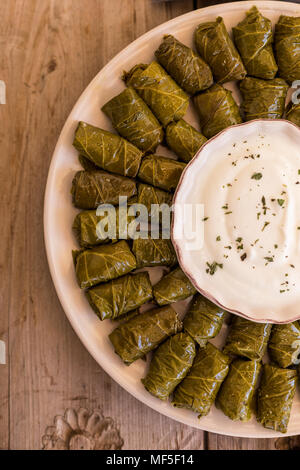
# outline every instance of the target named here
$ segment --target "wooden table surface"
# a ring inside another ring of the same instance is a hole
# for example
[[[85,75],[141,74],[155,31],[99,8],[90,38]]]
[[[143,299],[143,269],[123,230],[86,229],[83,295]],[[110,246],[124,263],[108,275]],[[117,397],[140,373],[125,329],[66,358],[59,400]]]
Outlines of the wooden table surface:
[[[110,378],[87,352],[72,329],[57,298],[47,265],[43,236],[43,198],[50,160],[61,129],[76,100],[98,71],[117,53],[139,36],[159,24],[191,10],[209,5],[214,2],[188,0],[163,2],[150,0],[0,0],[1,12],[0,39],[0,79],[6,83],[6,104],[0,104],[1,125],[0,130],[1,153],[0,166],[1,212],[0,237],[0,296],[1,302],[0,325],[0,349],[6,346],[6,359],[0,357],[0,449],[86,448],[162,449],[255,449],[294,448],[300,446],[297,438],[264,439],[260,440],[232,438],[200,431],[166,418],[137,401]],[[81,431],[75,434],[68,423],[78,424]]]

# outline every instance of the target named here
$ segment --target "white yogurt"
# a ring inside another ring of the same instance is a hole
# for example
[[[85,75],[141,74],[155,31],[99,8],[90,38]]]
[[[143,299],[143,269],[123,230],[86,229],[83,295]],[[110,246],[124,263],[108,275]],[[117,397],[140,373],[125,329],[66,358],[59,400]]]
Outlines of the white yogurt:
[[[200,154],[190,165],[186,172],[176,196],[176,202],[204,203],[204,241],[203,248],[196,252],[181,252],[181,241],[177,242],[180,251],[181,263],[187,274],[193,277],[199,287],[228,309],[240,312],[257,320],[288,321],[300,316],[300,130],[285,122],[260,121],[233,128],[210,142]]]

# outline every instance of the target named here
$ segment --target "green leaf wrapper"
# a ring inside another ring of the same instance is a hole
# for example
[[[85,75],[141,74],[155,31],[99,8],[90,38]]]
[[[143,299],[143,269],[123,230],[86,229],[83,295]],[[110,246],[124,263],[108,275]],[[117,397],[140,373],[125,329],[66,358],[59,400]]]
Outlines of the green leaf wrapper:
[[[248,74],[254,77],[265,79],[274,79],[278,68],[274,56],[272,46],[273,41],[272,22],[260,13],[256,6],[254,6],[246,13],[246,17],[237,26],[232,29],[235,44],[240,54]]]
[[[130,177],[135,177],[138,171],[143,153],[139,149],[126,140],[119,136],[81,121],[76,130],[73,144],[76,149],[98,167],[111,172]]]
[[[82,211],[76,215],[72,226],[74,234],[80,246],[88,248],[88,247],[96,245],[106,243],[110,240],[107,237],[103,238],[99,237],[96,230],[97,224],[101,219],[101,217],[96,215],[96,210],[90,210],[88,211]]]
[[[208,65],[190,48],[181,43],[173,35],[165,35],[163,41],[155,53],[155,55],[158,61],[167,71],[183,90],[192,95],[206,89],[212,85],[213,79],[211,71]]]
[[[241,123],[242,119],[240,115],[239,108],[234,100],[232,96],[232,92],[217,84],[215,84],[208,90],[194,97],[194,102],[199,116],[202,132],[209,139],[222,130],[230,126]]]
[[[199,413],[199,418],[208,414],[214,402],[220,387],[228,372],[230,359],[209,342],[206,347],[198,351],[191,369],[183,381],[178,386],[175,390],[172,403],[175,407],[187,408]]]
[[[265,353],[271,330],[273,324],[266,324],[253,322],[234,315],[231,327],[229,331],[224,349],[225,354],[231,354],[245,357],[252,360],[261,360]]]
[[[113,244],[99,246],[89,250],[85,250],[79,254],[76,259],[76,274],[79,286],[83,289],[89,288],[102,282],[105,282],[119,277],[128,273],[136,268],[136,260],[129,247],[126,241],[122,240],[120,242]]]
[[[114,318],[111,318],[111,321],[115,323],[121,324],[126,322],[140,314],[140,312],[139,308],[138,308],[123,314],[118,317]]]
[[[130,274],[99,285],[88,290],[86,294],[91,305],[101,320],[110,319],[115,319],[139,307],[153,298],[152,287],[148,272],[140,272],[142,273]]]
[[[113,127],[117,130],[117,132],[130,142],[144,152],[154,152],[163,139],[163,130],[156,118],[146,104],[136,92],[133,88],[128,88],[109,101],[102,107],[102,111],[111,119]]]
[[[133,87],[141,97],[148,105],[159,121],[165,126],[171,122],[181,119],[186,113],[189,103],[189,97],[177,84],[158,63],[154,61],[150,64],[139,64],[132,68],[129,72],[124,74],[123,78],[127,86]]]
[[[297,375],[296,370],[282,369],[274,365],[266,364],[263,367],[263,373],[259,389],[258,389],[257,412],[257,420],[266,428],[281,432],[286,434],[288,426],[292,404],[296,389]]]
[[[222,18],[218,17],[215,21],[210,21],[199,25],[195,32],[195,42],[197,50],[201,56],[210,67],[217,83],[223,83],[235,80],[242,80],[246,75],[246,71],[238,52],[229,36]]]
[[[183,322],[185,331],[187,331],[190,335],[201,347],[205,346],[208,340],[214,338],[220,331],[227,313],[222,309],[208,300],[200,294],[196,294]]]
[[[298,126],[300,127],[300,103],[298,104],[294,104],[290,103],[287,108],[286,111],[286,119],[292,122]]]
[[[167,400],[169,396],[174,390],[177,385],[183,380],[191,367],[196,353],[195,343],[189,335],[185,333],[178,333],[167,340],[154,352],[147,375],[141,380],[148,392],[162,400]]]
[[[101,204],[110,204],[115,205],[119,204],[119,196],[126,196],[129,198],[137,194],[137,190],[135,181],[129,178],[112,174],[100,170],[98,171],[78,171],[73,178],[71,191],[73,203],[77,208],[86,209],[96,209]]]
[[[129,208],[137,202],[137,198],[134,195],[127,203],[127,212],[125,206],[119,206],[115,207],[115,213],[106,210],[104,215],[97,215],[97,210],[89,210],[78,213],[75,217],[72,228],[75,236],[80,246],[87,248],[93,246],[107,243],[111,241],[114,242],[120,238],[120,219],[123,228],[127,223],[127,240],[131,238],[128,232],[128,225],[135,219],[135,215],[128,215]],[[116,231],[115,236],[110,236],[107,232],[108,227],[104,224],[107,220],[111,220],[111,227],[115,225]],[[102,229],[105,228],[105,233],[101,233],[101,229],[97,231],[97,225],[100,221],[104,220]],[[126,235],[122,232],[122,240]],[[120,208],[124,210],[120,214]]]
[[[244,115],[246,121],[257,119],[278,119],[282,118],[285,108],[285,102],[288,89],[287,83],[282,79],[278,78],[271,80],[262,80],[257,78],[247,77],[240,83],[240,89],[243,99],[241,109]]]
[[[234,421],[239,420],[245,422],[251,419],[253,411],[255,411],[255,393],[261,367],[261,363],[258,361],[251,361],[240,359],[236,359],[231,363],[229,372],[219,391],[216,402],[216,406],[222,410],[224,414]]]
[[[169,306],[162,308],[151,310],[134,317],[127,322],[120,325],[108,336],[114,347],[115,351],[127,365],[142,357],[152,350],[158,347],[158,345],[170,336],[178,332],[182,329],[182,324],[174,310]]]
[[[166,275],[155,285],[153,289],[154,297],[159,306],[166,305],[178,301],[183,300],[196,293],[196,290],[189,280],[185,275],[181,269],[178,267]]]
[[[167,266],[174,267],[177,263],[177,258],[172,244],[169,239],[135,239],[133,242],[133,246],[132,250],[136,258],[137,268],[149,267],[154,266]]]
[[[204,136],[193,127],[185,121],[181,119],[177,122],[170,123],[166,129],[166,138],[167,144],[176,154],[182,160],[187,163],[193,158],[196,153],[202,146],[207,140]]]
[[[165,204],[171,207],[172,203],[173,195],[165,191],[152,186],[140,183],[138,185],[138,197],[137,202],[146,206],[149,216],[151,213],[151,205],[156,204],[158,205]]]
[[[291,85],[294,80],[300,80],[300,17],[293,17],[281,15],[278,22],[275,26],[275,46],[276,58],[278,66],[278,72],[279,76],[287,81]]]
[[[164,190],[168,191],[172,191],[176,188],[180,178],[181,174],[184,169],[186,165],[183,163],[166,157],[155,155],[148,155],[143,159],[138,175],[138,179],[144,182],[152,185]]]
[[[89,171],[95,171],[99,170],[99,167],[96,165],[89,159],[83,155],[79,154],[78,157],[79,162],[84,170]]]
[[[293,323],[285,324],[274,324],[271,331],[270,339],[268,344],[268,348],[271,359],[281,367],[284,368],[291,366],[295,364],[298,357],[297,351],[299,350],[300,342],[300,329],[298,321]]]
[[[85,251],[84,249],[80,249],[78,250],[72,250],[72,257],[74,266],[76,269],[76,264],[78,256]]]

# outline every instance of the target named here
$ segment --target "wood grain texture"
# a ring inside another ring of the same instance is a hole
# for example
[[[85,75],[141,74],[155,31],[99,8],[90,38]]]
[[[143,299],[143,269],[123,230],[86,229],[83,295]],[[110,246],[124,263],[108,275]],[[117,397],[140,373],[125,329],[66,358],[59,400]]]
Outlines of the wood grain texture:
[[[49,163],[60,131],[75,101],[93,77],[109,59],[137,37],[158,24],[183,13],[192,8],[190,1],[159,5],[147,0],[33,0],[0,0],[2,15],[0,41],[1,78],[7,84],[7,104],[0,106],[1,122],[0,138],[2,146],[0,182],[3,193],[1,200],[1,215],[6,224],[1,224],[0,274],[1,278],[1,318],[0,339],[5,340],[8,348],[8,366],[0,365],[0,449],[39,449],[47,426],[52,425],[55,416],[64,413],[67,408],[85,407],[92,410],[102,408],[104,415],[112,417],[124,441],[123,449],[155,448],[160,449],[203,448],[203,433],[173,422],[144,406],[128,394],[107,376],[86,351],[74,333],[59,304],[48,270],[43,241],[43,198]]]
[[[124,449],[242,449],[266,449],[274,447],[274,440],[255,440],[235,439],[202,432],[175,422],[153,411],[139,402],[122,389],[101,369],[84,348],[73,331],[57,299],[47,265],[43,237],[43,197],[51,157],[62,126],[78,97],[94,76],[113,56],[146,31],[167,20],[191,10],[214,2],[188,0],[163,2],[143,0],[0,0],[1,11],[0,40],[0,79],[7,83],[7,105],[0,105],[1,126],[0,130],[1,154],[0,164],[1,218],[6,223],[0,225],[1,248],[0,253],[0,339],[7,343],[7,365],[0,365],[0,449],[40,449],[47,426],[53,426],[55,416],[65,414],[65,410],[84,408],[91,410],[102,409],[104,416],[110,417],[124,442]],[[60,424],[59,431],[65,427],[63,418],[57,418],[55,422]],[[70,410],[67,415],[77,414]]]

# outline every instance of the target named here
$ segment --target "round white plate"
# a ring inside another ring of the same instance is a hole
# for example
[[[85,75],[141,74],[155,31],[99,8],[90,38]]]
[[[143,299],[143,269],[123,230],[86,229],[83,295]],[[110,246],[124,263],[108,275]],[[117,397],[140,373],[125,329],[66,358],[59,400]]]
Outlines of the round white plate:
[[[124,365],[114,352],[108,338],[109,333],[113,327],[110,321],[101,322],[92,311],[76,282],[71,252],[76,246],[71,227],[76,212],[71,202],[70,189],[73,175],[80,167],[77,157],[77,153],[72,147],[73,136],[78,121],[82,120],[111,131],[110,123],[100,109],[103,104],[123,89],[124,85],[120,77],[123,71],[140,62],[148,62],[154,59],[153,53],[161,42],[163,34],[169,33],[174,35],[185,44],[192,45],[193,31],[199,23],[222,16],[229,30],[243,18],[246,11],[253,5],[257,5],[261,12],[275,23],[280,14],[295,16],[300,15],[300,5],[276,1],[243,1],[214,6],[190,12],[163,24],[140,37],[121,52],[104,67],[89,85],[80,97],[67,120],[59,138],[50,166],[45,196],[44,217],[44,226],[45,242],[50,270],[59,299],[74,329],[89,352],[107,373],[126,390],[138,399],[162,414],[188,425],[211,432],[243,437],[279,437],[280,434],[263,428],[254,418],[248,423],[233,422],[213,407],[209,415],[199,420],[196,414],[187,410],[177,409],[153,397],[145,391],[140,381],[145,372],[146,364],[140,360],[128,367]],[[298,391],[294,403],[289,428],[287,435],[300,434],[300,395]],[[185,119],[197,127],[196,117],[190,109]],[[181,310],[183,305],[178,305],[176,309]],[[158,149],[157,154],[166,153]]]

